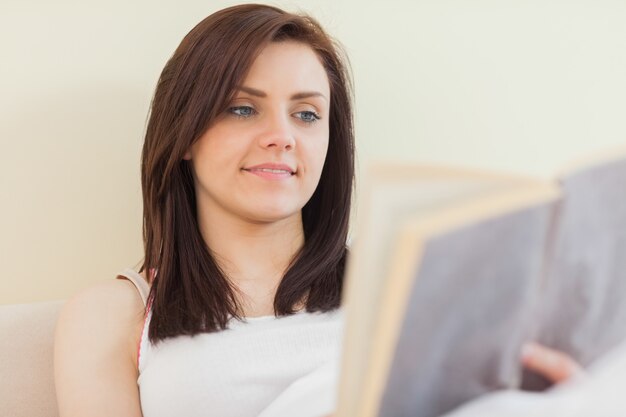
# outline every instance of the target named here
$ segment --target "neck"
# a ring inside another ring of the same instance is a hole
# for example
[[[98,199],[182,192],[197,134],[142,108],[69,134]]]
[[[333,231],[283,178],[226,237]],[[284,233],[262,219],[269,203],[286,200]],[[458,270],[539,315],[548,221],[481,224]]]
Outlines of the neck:
[[[215,260],[238,292],[243,310],[242,314],[249,317],[274,314],[273,305],[276,290],[287,268],[304,243],[301,213],[275,222],[261,223],[250,222],[235,216],[221,215],[212,215],[199,211],[199,224],[201,233]]]

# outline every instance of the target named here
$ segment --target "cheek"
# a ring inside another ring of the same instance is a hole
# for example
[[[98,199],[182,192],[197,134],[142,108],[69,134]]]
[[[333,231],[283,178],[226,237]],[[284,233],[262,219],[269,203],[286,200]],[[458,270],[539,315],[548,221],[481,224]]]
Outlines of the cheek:
[[[312,174],[312,181],[314,181],[316,187],[322,172],[326,157],[328,149],[328,139],[324,140],[319,140],[312,143],[307,150],[307,154],[309,155],[309,169]]]
[[[312,136],[308,142],[309,146],[308,152],[315,164],[319,171],[321,172],[327,154],[329,143],[329,130],[328,126],[324,126],[324,129],[313,137]]]
[[[319,185],[327,154],[328,144],[327,140],[317,144],[311,151],[311,158],[309,162],[310,166],[309,176],[306,187],[307,197],[307,202],[312,197]]]
[[[242,146],[242,141],[237,139],[243,137],[240,135],[233,135],[232,132],[225,132],[215,131],[199,140],[194,146],[193,158],[194,166],[198,172],[223,172],[226,167],[233,168],[233,164],[238,164],[238,157],[240,157],[243,151]]]
[[[328,150],[328,142],[327,140],[321,148],[320,146],[319,161],[319,170],[321,174],[321,172],[325,162]]]

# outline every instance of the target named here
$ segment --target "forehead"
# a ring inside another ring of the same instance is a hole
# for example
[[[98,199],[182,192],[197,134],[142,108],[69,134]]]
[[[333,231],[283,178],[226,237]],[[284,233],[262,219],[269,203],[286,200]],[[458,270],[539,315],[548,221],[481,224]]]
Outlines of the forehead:
[[[302,91],[317,90],[329,98],[330,90],[327,74],[318,55],[309,45],[294,41],[282,41],[278,42],[271,42],[263,48],[253,63],[243,82],[244,86],[263,90],[268,93],[285,91],[291,93]]]

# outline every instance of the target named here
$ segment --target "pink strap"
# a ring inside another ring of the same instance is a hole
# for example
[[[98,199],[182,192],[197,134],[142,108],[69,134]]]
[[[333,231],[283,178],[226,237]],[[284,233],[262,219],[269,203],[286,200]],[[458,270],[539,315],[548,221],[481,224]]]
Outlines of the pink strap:
[[[150,289],[150,286],[142,276],[134,270],[130,268],[127,268],[117,275],[116,279],[127,279],[132,282],[135,286],[140,295],[144,305],[145,307],[146,305]]]
[[[132,282],[135,286],[140,295],[144,305],[145,307],[150,289],[149,285],[143,277],[138,273],[134,270],[130,268],[127,268],[117,275],[116,279],[127,279]],[[142,336],[139,341],[137,347],[137,363],[138,365],[141,355],[141,345],[144,331],[148,314],[150,307],[151,301],[145,310],[144,321],[142,329]]]

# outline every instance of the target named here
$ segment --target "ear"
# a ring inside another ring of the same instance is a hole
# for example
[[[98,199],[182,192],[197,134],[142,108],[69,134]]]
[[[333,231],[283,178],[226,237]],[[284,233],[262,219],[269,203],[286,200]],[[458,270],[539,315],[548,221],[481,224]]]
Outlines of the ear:
[[[191,151],[188,149],[184,155],[183,158],[185,160],[191,160],[192,156],[191,155]]]

